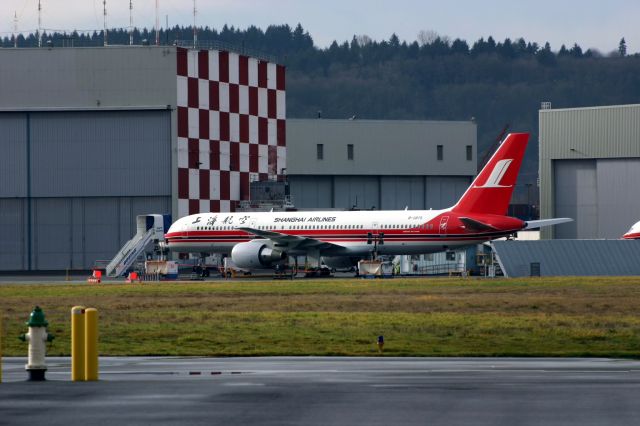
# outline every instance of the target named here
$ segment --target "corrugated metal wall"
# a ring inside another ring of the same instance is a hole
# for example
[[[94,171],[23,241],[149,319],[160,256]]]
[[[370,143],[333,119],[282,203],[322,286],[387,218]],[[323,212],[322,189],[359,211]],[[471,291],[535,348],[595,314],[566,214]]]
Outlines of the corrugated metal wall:
[[[575,238],[579,235],[583,238],[597,238],[598,234],[597,183],[596,160],[557,160],[555,164],[555,186],[556,190],[555,211],[555,217],[567,217],[574,218],[573,222],[556,226],[555,237],[559,239],[568,239]]]
[[[363,209],[375,208],[392,210],[403,209],[407,206],[411,209],[438,209],[452,206],[464,192],[471,182],[471,177],[425,176],[313,176],[296,175],[289,176],[290,192],[297,207],[303,209],[320,209],[327,208],[348,209],[354,206]]]
[[[289,176],[290,193],[293,197],[294,204],[299,208],[333,208],[333,176]]]
[[[170,111],[89,111],[0,113],[0,180],[0,233],[0,270],[43,270],[84,269],[92,267],[95,261],[110,259],[135,232],[135,215],[149,213],[169,213],[171,209],[171,140]]]
[[[130,197],[36,198],[32,200],[31,254],[29,254],[27,215],[27,200],[23,198],[7,199],[0,199],[0,231],[4,237],[0,241],[0,270],[11,271],[28,270],[28,257],[31,256],[31,270],[90,269],[96,260],[110,259],[125,242],[135,234],[135,215],[153,212],[169,212],[171,207],[171,197],[159,197]]]
[[[640,158],[632,159],[597,159],[597,183],[598,205],[598,225],[599,237],[610,238],[619,238],[635,223],[640,220]]]
[[[633,179],[622,169],[610,168],[600,161],[608,159],[640,159],[640,104],[600,107],[551,110],[539,110],[540,160],[540,204],[542,218],[552,217],[559,214],[554,203],[572,195],[562,191],[556,194],[559,189],[556,185],[558,179],[553,175],[558,169],[553,163],[560,160],[598,160],[598,184],[605,192],[598,190],[598,238],[619,238],[617,228],[630,226],[628,215],[629,210],[636,210],[631,212],[640,220],[640,212],[638,206],[612,194],[612,192],[627,191],[630,199],[636,185],[629,186],[625,183],[621,187],[620,182],[629,182]],[[551,238],[560,227],[544,227],[541,234],[543,238]],[[617,213],[601,214],[609,208],[614,209]],[[592,234],[583,235],[577,232],[574,237],[585,238]],[[616,200],[611,199],[608,195],[614,196]],[[625,222],[617,226],[616,222]]]
[[[426,198],[425,209],[437,209],[446,208],[454,205],[471,183],[472,177],[445,177],[431,176],[426,178]]]
[[[110,260],[124,243],[135,234],[135,215],[156,212],[169,212],[171,207],[171,197],[125,197],[39,198],[34,200],[33,212],[34,222],[32,233],[33,246],[32,261],[32,269],[38,270],[81,269],[91,268],[96,260]]]
[[[168,143],[170,132],[170,113],[166,111],[108,111],[104,112],[64,112],[31,114],[32,196],[37,197],[76,196],[104,196],[165,195],[170,194],[170,179],[171,153]]]
[[[381,186],[381,204],[380,209],[396,209],[406,207],[410,209],[424,209],[425,203],[425,186],[424,184],[425,178],[421,176],[410,176],[386,177],[381,178],[380,182]]]
[[[492,244],[501,267],[507,277],[525,277],[531,275],[532,263],[538,268],[541,276],[617,276],[640,275],[640,264],[637,260],[640,256],[640,246],[637,241],[625,240],[554,240],[550,241],[493,241]]]
[[[573,222],[556,226],[555,238],[567,239],[580,238],[620,238],[632,225],[640,219],[640,159],[600,159],[596,160],[554,160],[555,216],[575,218]]]
[[[334,179],[334,207],[347,209],[353,207],[364,209],[374,208],[379,209],[380,203],[379,177],[375,176],[336,176]]]
[[[0,198],[0,235],[3,235],[0,239],[0,270],[23,270],[27,269],[27,227],[26,222],[27,215],[26,200],[23,198],[10,198],[4,199]]]
[[[26,114],[11,114],[0,114],[0,197],[26,197],[27,193],[27,182],[26,178],[27,172],[27,154],[26,139],[27,135]]]

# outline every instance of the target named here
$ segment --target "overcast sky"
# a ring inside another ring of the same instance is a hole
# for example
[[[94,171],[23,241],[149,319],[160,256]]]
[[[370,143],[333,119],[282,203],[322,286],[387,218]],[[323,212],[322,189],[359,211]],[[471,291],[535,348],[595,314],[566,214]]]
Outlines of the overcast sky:
[[[471,43],[481,37],[493,36],[497,40],[524,37],[527,41],[550,42],[554,51],[562,44],[569,46],[576,42],[584,49],[595,48],[604,53],[615,50],[621,37],[625,37],[629,53],[640,52],[640,1],[634,0],[486,0],[482,1],[464,0],[441,1],[422,0],[315,0],[197,0],[197,25],[220,28],[225,24],[243,28],[253,24],[264,29],[271,24],[302,25],[312,36],[317,46],[326,47],[334,40],[342,41],[351,40],[352,36],[365,34],[376,40],[388,39],[393,32],[402,40],[413,41],[421,30],[431,30],[451,38],[462,38]],[[100,30],[103,26],[103,0],[42,0],[42,28],[58,30]],[[34,31],[38,27],[37,0],[0,0],[0,36],[10,36],[14,27],[14,11],[18,16],[18,29],[22,32]],[[193,0],[158,0],[162,27],[168,15],[169,25],[190,25],[193,21]],[[107,0],[108,27],[129,27],[129,0]],[[134,26],[152,28],[155,21],[155,0],[133,0]]]

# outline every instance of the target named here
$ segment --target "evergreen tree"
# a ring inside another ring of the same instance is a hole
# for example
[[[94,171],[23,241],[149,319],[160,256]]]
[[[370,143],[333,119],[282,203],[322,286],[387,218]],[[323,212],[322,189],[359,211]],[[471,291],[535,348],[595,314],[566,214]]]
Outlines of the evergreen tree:
[[[627,54],[627,48],[625,38],[624,40],[624,36],[619,42],[618,51],[620,55],[620,56],[625,57]]]
[[[569,52],[572,57],[576,58],[580,58],[584,55],[583,54],[581,47],[576,43],[574,43],[574,45],[570,50]]]
[[[456,38],[451,45],[451,52],[455,54],[456,53],[465,55],[469,53],[469,47],[466,41]]]
[[[565,57],[569,55],[569,51],[564,44],[562,44],[560,49],[558,52],[558,57]]]
[[[543,48],[539,50],[536,54],[537,59],[540,64],[547,66],[556,65],[556,58],[552,51],[549,43],[547,42]]]
[[[510,59],[512,59],[516,57],[516,51],[510,39],[506,38],[503,43],[498,43],[497,47],[496,48],[499,54],[504,57]]]

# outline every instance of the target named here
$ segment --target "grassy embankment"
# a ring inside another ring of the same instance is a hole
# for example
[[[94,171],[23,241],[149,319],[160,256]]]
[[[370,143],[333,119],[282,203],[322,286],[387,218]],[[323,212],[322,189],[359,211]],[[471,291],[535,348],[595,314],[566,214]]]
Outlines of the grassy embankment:
[[[42,306],[56,338],[49,355],[69,355],[69,311],[74,304],[98,308],[100,312],[100,351],[102,355],[190,355],[213,356],[249,355],[376,355],[375,337],[385,335],[385,356],[600,356],[637,357],[640,353],[640,278],[577,278],[498,280],[430,279],[358,280],[190,282],[107,285],[76,284],[70,285],[0,285],[0,313],[4,318],[3,355],[26,355],[26,344],[16,338],[26,330],[24,323],[35,304]]]

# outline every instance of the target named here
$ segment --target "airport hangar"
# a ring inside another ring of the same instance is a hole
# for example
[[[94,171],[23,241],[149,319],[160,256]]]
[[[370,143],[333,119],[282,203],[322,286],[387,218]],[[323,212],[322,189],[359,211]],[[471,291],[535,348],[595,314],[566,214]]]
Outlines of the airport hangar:
[[[136,231],[135,216],[150,213],[171,213],[174,219],[194,212],[231,211],[250,196],[250,181],[283,180],[285,173],[290,174],[292,193],[302,208],[430,208],[448,207],[464,190],[476,173],[476,126],[471,122],[398,122],[346,120],[294,120],[294,126],[286,126],[285,68],[266,55],[250,56],[222,49],[195,50],[172,46],[48,47],[40,48],[0,49],[0,148],[4,154],[0,158],[0,271],[87,270],[98,260],[109,260]],[[323,159],[318,160],[318,143],[324,145]]]
[[[502,270],[508,276],[611,275],[640,275],[640,241],[621,240],[621,236],[640,218],[640,104],[560,109],[552,109],[550,103],[543,103],[539,115],[539,166],[541,218],[560,217],[572,217],[574,222],[541,229],[541,241],[512,241],[492,243]]]
[[[542,217],[573,217],[575,222],[543,229],[542,238],[571,239],[618,239],[635,223],[640,220],[640,104],[564,109],[545,108],[539,111],[540,204]]]

